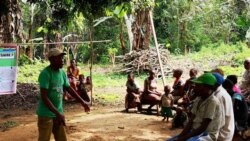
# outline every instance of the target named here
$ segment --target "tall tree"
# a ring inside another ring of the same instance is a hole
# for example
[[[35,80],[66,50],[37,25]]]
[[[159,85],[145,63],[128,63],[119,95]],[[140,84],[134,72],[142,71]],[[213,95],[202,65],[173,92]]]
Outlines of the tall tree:
[[[132,25],[133,38],[133,50],[149,49],[150,39],[152,32],[152,26],[150,20],[150,11],[154,6],[154,1],[152,0],[133,0],[132,3],[132,7],[134,15],[134,21]]]
[[[22,39],[22,31],[21,12],[20,6],[18,0],[1,0],[0,3],[0,43],[10,43],[18,39]]]

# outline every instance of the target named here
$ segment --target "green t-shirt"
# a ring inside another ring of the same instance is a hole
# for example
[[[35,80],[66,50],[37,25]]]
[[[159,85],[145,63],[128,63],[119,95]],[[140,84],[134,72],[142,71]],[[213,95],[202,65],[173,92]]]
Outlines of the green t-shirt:
[[[63,69],[61,69],[58,71],[56,71],[52,70],[50,66],[49,66],[40,72],[39,79],[38,78],[40,88],[43,88],[48,90],[48,97],[49,99],[58,111],[63,114],[63,87],[70,87],[69,82]],[[56,115],[52,112],[49,109],[44,103],[41,98],[41,95],[39,95],[39,100],[37,110],[37,115],[39,116],[52,117],[56,117]]]

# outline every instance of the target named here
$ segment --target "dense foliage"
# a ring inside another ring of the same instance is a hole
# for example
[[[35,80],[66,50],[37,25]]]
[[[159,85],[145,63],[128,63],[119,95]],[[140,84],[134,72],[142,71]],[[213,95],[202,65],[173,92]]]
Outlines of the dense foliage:
[[[194,0],[190,1],[184,0],[177,0],[167,1],[157,0],[153,1],[149,0],[64,0],[60,1],[56,0],[19,0],[17,6],[21,8],[22,14],[21,18],[23,27],[22,34],[23,38],[22,42],[26,42],[30,43],[37,42],[71,42],[95,40],[111,40],[110,42],[96,43],[93,44],[94,52],[93,58],[95,63],[107,63],[111,61],[111,55],[110,50],[115,50],[112,55],[121,55],[130,51],[131,42],[129,39],[129,33],[136,29],[145,39],[149,37],[149,39],[145,44],[149,42],[151,47],[154,45],[149,36],[144,34],[146,25],[140,24],[140,21],[135,22],[130,32],[126,18],[131,16],[134,21],[144,17],[138,17],[138,13],[146,9],[153,10],[153,15],[156,32],[159,43],[162,44],[174,54],[184,54],[201,50],[200,48],[213,45],[215,49],[218,44],[223,43],[227,45],[236,44],[239,42],[245,42],[249,43],[250,39],[250,34],[249,30],[250,24],[249,17],[250,10],[249,8],[250,4],[249,0],[206,0],[208,1]],[[86,62],[90,60],[91,52],[89,43],[81,45],[77,44],[63,45],[64,49],[69,52],[71,58],[76,58],[81,62]],[[32,62],[27,60],[27,56],[32,59],[46,59],[46,52],[50,46],[37,45],[35,46],[23,46],[23,53],[27,55],[21,55],[26,62]],[[0,16],[7,14],[10,8],[8,4],[10,0],[1,0]],[[15,14],[14,10],[11,14]],[[13,25],[16,23],[8,23]]]

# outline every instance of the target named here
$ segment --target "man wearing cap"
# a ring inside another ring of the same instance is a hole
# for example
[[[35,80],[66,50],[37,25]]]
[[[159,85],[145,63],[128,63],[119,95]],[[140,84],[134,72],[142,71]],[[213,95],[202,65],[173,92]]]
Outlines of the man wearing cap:
[[[210,73],[206,73],[191,81],[195,83],[195,86],[194,91],[197,95],[197,97],[193,105],[191,112],[191,117],[189,122],[185,127],[181,133],[181,134],[167,141],[216,141],[218,137],[220,124],[221,120],[221,108],[219,104],[219,100],[213,95],[214,90],[215,90],[214,86],[216,82],[216,78]]]
[[[37,109],[38,121],[38,130],[39,134],[38,141],[49,141],[52,132],[56,141],[67,141],[65,130],[64,128],[65,124],[65,119],[63,109],[63,94],[64,90],[68,91],[73,96],[80,101],[86,112],[90,110],[87,102],[81,99],[77,93],[70,87],[66,74],[62,68],[63,66],[63,58],[65,53],[60,50],[56,48],[52,48],[49,52],[48,56],[50,63],[50,65],[43,69],[40,74],[38,79],[40,88],[40,92],[38,105]]]
[[[215,97],[217,97],[220,102],[220,104],[222,111],[222,119],[224,119],[224,125],[221,121],[220,131],[219,132],[218,141],[232,141],[232,139],[234,135],[235,126],[234,122],[235,122],[234,118],[234,114],[232,100],[231,96],[228,93],[225,89],[221,86],[224,81],[224,80],[223,76],[218,73],[214,72],[215,73],[211,73],[215,76],[217,82],[216,83],[215,87],[216,89],[214,93]]]

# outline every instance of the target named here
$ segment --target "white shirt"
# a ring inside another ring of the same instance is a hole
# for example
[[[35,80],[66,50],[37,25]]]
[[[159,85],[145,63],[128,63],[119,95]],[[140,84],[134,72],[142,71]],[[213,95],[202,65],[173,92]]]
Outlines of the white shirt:
[[[222,126],[221,127],[219,133],[218,141],[232,141],[233,136],[234,134],[235,126],[234,121],[235,123],[234,117],[233,106],[231,97],[227,92],[221,85],[220,87],[218,87],[214,94],[218,99],[223,110],[223,114],[225,121],[225,123],[220,125]]]

